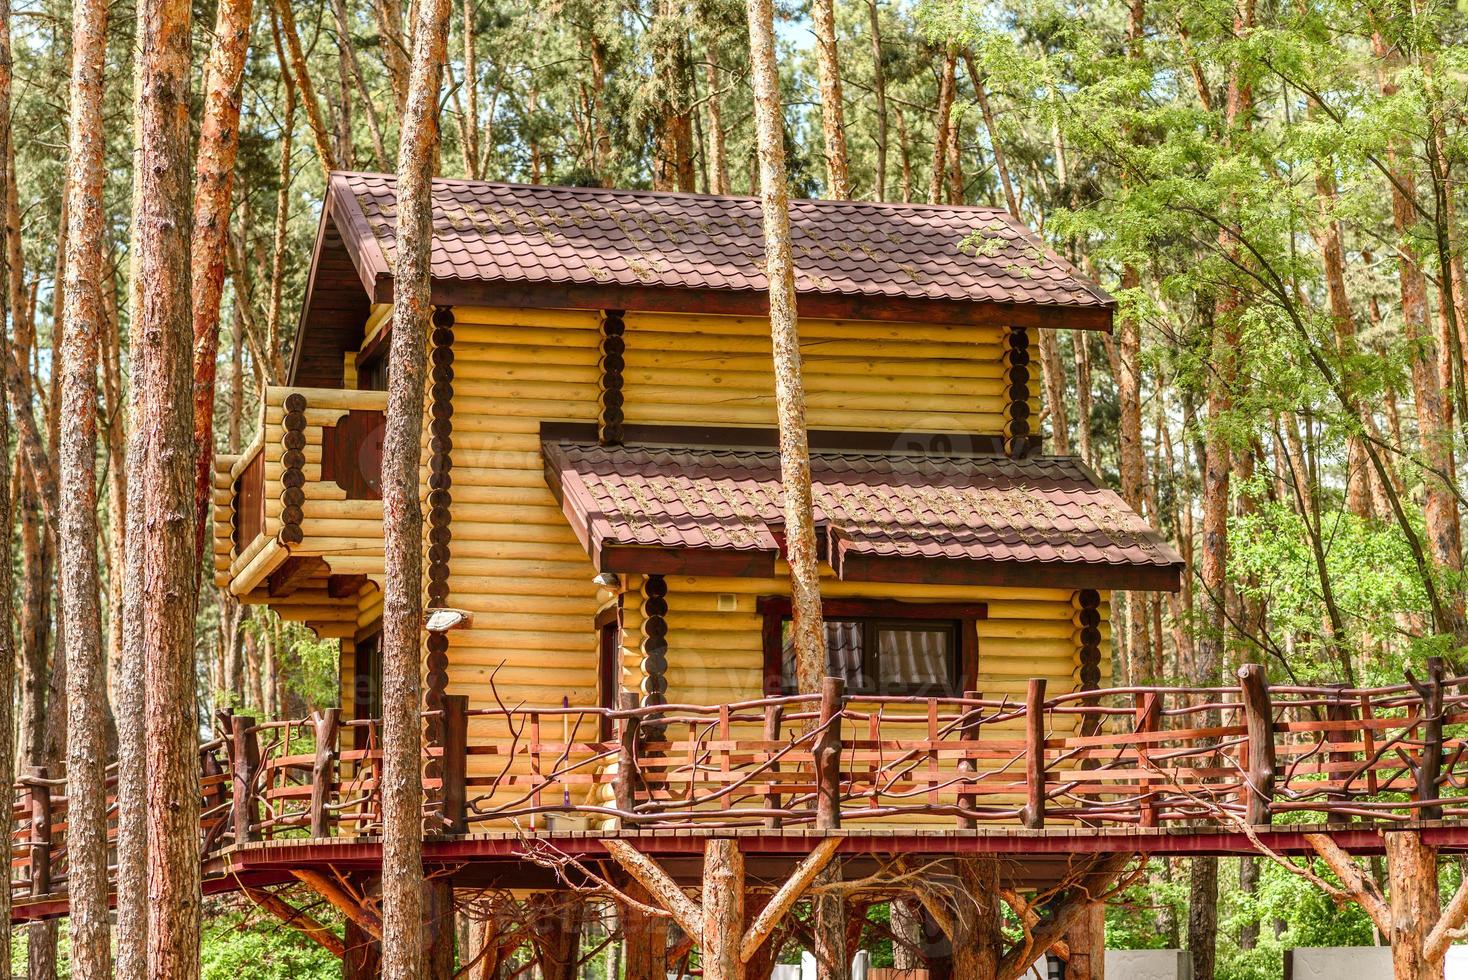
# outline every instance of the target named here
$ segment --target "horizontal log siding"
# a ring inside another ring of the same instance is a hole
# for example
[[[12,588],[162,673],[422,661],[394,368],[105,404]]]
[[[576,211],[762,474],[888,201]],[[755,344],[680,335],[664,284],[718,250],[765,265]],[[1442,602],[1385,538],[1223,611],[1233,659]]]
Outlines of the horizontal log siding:
[[[597,639],[593,624],[600,601],[592,564],[573,534],[544,479],[539,434],[541,420],[593,421],[597,414],[599,314],[591,312],[521,311],[455,307],[452,543],[448,605],[474,613],[473,627],[450,632],[448,694],[468,695],[472,708],[493,707],[496,693],[506,705],[557,706],[565,696],[573,706],[596,703]],[[489,720],[471,719],[470,741],[486,738],[503,726]],[[470,759],[471,776],[496,771],[501,760],[477,755]]]
[[[448,692],[469,696],[471,707],[521,706],[589,705],[595,703],[597,670],[596,610],[607,595],[591,583],[593,568],[545,484],[538,432],[542,420],[594,421],[597,416],[599,313],[507,310],[457,307],[455,313],[454,482],[449,604],[474,613],[473,627],[450,633]],[[811,427],[905,432],[1001,433],[1004,401],[997,329],[806,321],[802,330]],[[753,319],[634,314],[627,317],[626,413],[628,423],[775,425],[767,324]],[[712,703],[758,697],[762,689],[762,622],[754,606],[758,596],[789,592],[785,579],[667,578],[669,611],[668,700]],[[980,686],[985,696],[1011,695],[1022,700],[1027,677],[1045,676],[1052,694],[1074,688],[1079,671],[1069,590],[933,587],[828,581],[828,596],[988,602],[989,618],[978,623]],[[621,667],[625,689],[641,689],[641,579],[627,575]],[[478,754],[470,757],[471,798],[502,765],[500,757]],[[501,719],[472,719],[469,743],[510,739]],[[363,628],[380,615],[380,594],[374,588],[360,596],[350,628]],[[308,450],[305,475],[312,490],[319,485],[319,453]],[[343,651],[343,707],[350,710],[350,652]],[[558,742],[563,724],[548,718],[544,738]],[[718,611],[720,593],[737,595],[735,611]],[[580,782],[571,792],[577,800],[600,795]],[[1102,594],[1103,633],[1109,649],[1107,596]],[[266,432],[276,458],[281,433]]]
[[[800,333],[809,426],[813,428],[926,433],[1002,434],[1006,399],[999,328],[854,321],[801,320]],[[754,318],[631,313],[626,318],[625,414],[628,424],[775,425],[774,383],[768,322]],[[1032,411],[1039,416],[1038,386],[1034,386]]]
[[[977,588],[841,582],[828,577],[823,582],[823,595],[833,598],[880,598],[922,602],[986,602],[989,618],[978,622],[979,688],[985,697],[1014,696],[1022,700],[1029,677],[1046,677],[1051,695],[1078,689],[1079,655],[1074,634],[1072,593],[1066,590]],[[670,576],[668,582],[669,665],[668,701],[714,704],[760,697],[763,685],[762,618],[755,607],[758,596],[788,594],[788,581]],[[1110,676],[1109,593],[1102,593],[1102,685]],[[630,673],[637,668],[636,636],[629,617],[624,666]],[[737,607],[732,613],[717,611],[719,593],[735,594]]]

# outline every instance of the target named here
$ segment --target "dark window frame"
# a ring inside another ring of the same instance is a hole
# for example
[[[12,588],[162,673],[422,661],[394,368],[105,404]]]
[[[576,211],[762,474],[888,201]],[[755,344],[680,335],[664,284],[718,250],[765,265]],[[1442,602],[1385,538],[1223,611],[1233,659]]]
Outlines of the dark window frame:
[[[987,603],[940,603],[858,598],[835,598],[822,600],[823,617],[831,620],[862,621],[866,630],[874,630],[877,625],[904,622],[910,624],[953,624],[957,631],[955,679],[958,683],[952,694],[959,695],[977,689],[978,661],[977,621],[987,619]],[[783,681],[783,624],[792,614],[791,600],[784,596],[765,596],[757,600],[757,610],[763,619],[762,641],[764,666],[764,695],[772,697],[787,693]]]
[[[618,707],[618,697],[621,690],[622,598],[619,594],[616,600],[601,608],[596,615],[594,623],[598,638],[597,702],[599,707],[613,709]],[[610,718],[601,714],[598,724],[598,737],[600,741],[609,741],[613,734],[613,726]]]

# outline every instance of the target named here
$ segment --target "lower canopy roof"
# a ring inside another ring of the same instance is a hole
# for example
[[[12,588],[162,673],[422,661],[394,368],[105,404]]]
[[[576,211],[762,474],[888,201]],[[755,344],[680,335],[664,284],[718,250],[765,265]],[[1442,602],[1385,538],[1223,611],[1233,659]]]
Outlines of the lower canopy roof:
[[[818,547],[838,578],[858,581],[1036,587],[1177,591],[1184,561],[1144,520],[1076,458],[1043,456],[1016,459],[986,452],[935,454],[867,448],[855,434],[839,433],[839,448],[823,448],[819,432],[812,434],[811,468]],[[593,426],[545,423],[541,430],[546,479],[599,572],[772,577],[784,543],[779,454],[768,431],[719,429],[628,432],[629,445],[599,446]],[[867,439],[871,446],[893,445],[894,435]]]

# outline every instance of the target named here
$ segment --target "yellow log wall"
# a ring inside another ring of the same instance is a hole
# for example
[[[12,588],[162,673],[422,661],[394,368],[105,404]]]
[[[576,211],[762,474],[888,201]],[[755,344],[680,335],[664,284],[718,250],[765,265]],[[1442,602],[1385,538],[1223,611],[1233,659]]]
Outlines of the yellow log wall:
[[[544,480],[539,434],[542,420],[594,422],[598,411],[599,314],[594,311],[538,311],[456,307],[455,311],[450,605],[474,613],[472,628],[450,632],[448,692],[469,696],[471,707],[520,706],[594,705],[597,674],[596,611],[611,595],[592,584],[593,569]],[[810,426],[914,433],[935,432],[1002,433],[1004,412],[1000,330],[992,328],[807,321],[801,323]],[[624,410],[629,424],[775,425],[767,324],[745,318],[628,314]],[[784,580],[698,578],[669,576],[669,700],[714,703],[760,696],[762,685],[762,622],[755,608],[756,597],[787,592]],[[978,623],[980,686],[985,696],[1023,696],[1027,677],[1046,676],[1052,693],[1073,690],[1078,669],[1071,593],[1064,590],[932,587],[826,581],[829,596],[988,603],[989,619]],[[630,690],[640,686],[641,578],[628,575],[623,601],[623,683]],[[506,736],[501,720],[472,720],[470,744]],[[380,594],[371,588],[356,607],[359,629],[380,616]],[[471,777],[498,770],[502,759],[471,756]],[[343,708],[350,714],[351,654],[343,650]],[[734,612],[717,611],[721,592],[737,596]],[[1107,597],[1103,594],[1103,657],[1109,646]],[[1102,662],[1103,685],[1110,676],[1109,657]],[[319,471],[314,458],[308,458],[308,475]]]
[[[448,692],[470,696],[471,707],[493,706],[492,679],[506,705],[591,705],[596,701],[597,640],[592,621],[605,596],[592,582],[594,571],[545,482],[538,429],[543,420],[594,422],[597,412],[600,314],[593,312],[518,311],[455,307],[452,481],[449,605],[474,613],[473,628],[450,632]]]
[[[1022,702],[1029,677],[1045,677],[1050,695],[1076,690],[1079,683],[1079,645],[1073,620],[1077,607],[1071,590],[979,588],[843,582],[828,576],[823,582],[823,595],[832,598],[869,598],[924,602],[985,602],[989,618],[978,621],[978,683],[982,697],[1014,696]],[[755,606],[760,595],[788,595],[787,580],[736,579],[668,576],[668,701],[677,703],[718,704],[761,696],[763,675],[762,618]],[[641,685],[641,580],[632,579],[624,604],[623,683],[634,691]],[[1109,593],[1102,592],[1102,687],[1111,677]],[[733,595],[735,611],[718,612],[719,594]]]
[[[1002,328],[857,321],[801,320],[800,329],[808,424],[812,429],[847,429],[901,434],[934,433],[1002,434],[1007,397],[1002,371]],[[775,426],[774,382],[768,322],[757,318],[630,313],[626,317],[625,415],[627,423]],[[1039,418],[1039,386],[1032,384],[1031,418]]]

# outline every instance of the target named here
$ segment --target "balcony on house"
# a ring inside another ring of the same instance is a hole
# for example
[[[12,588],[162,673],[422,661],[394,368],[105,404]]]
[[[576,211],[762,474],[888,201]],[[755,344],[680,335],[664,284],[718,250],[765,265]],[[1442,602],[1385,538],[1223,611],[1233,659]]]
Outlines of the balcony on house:
[[[379,576],[383,569],[381,467],[386,392],[273,386],[265,389],[259,435],[242,453],[218,455],[215,471],[214,565],[216,585],[243,599],[278,601],[298,597],[325,607],[317,620],[330,619],[335,605],[357,595],[369,577]],[[300,610],[300,618],[311,621],[313,610]]]

